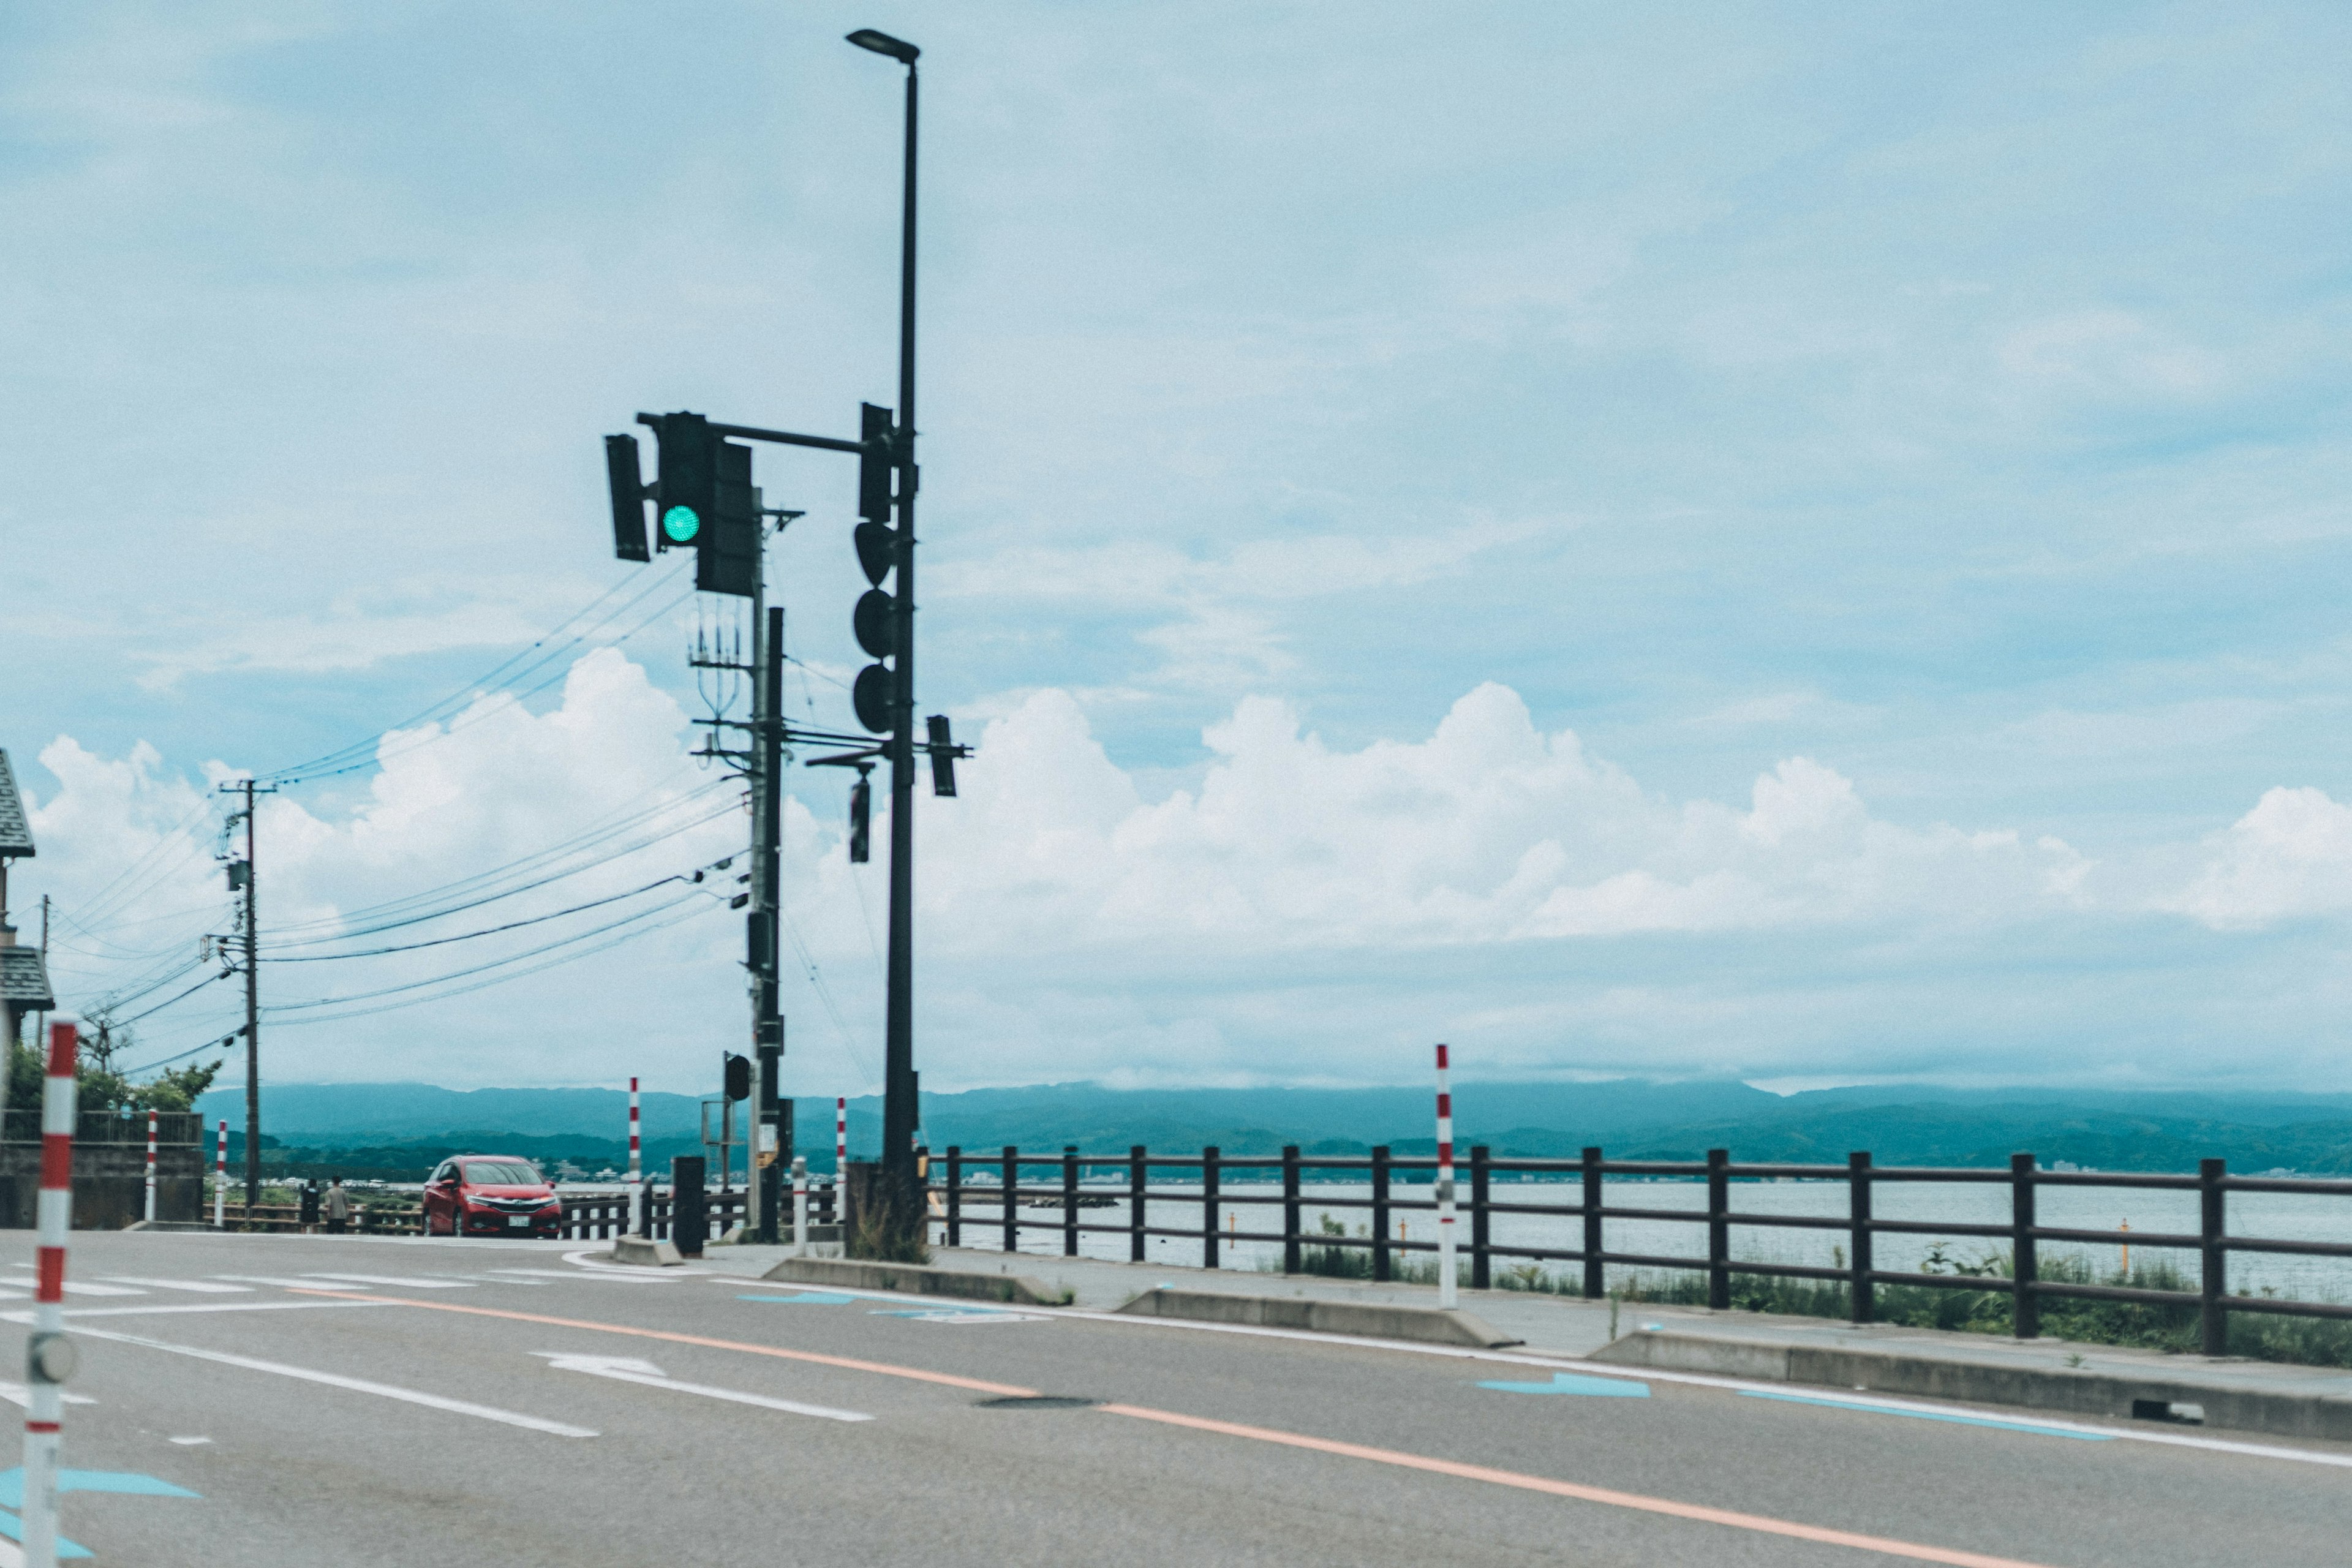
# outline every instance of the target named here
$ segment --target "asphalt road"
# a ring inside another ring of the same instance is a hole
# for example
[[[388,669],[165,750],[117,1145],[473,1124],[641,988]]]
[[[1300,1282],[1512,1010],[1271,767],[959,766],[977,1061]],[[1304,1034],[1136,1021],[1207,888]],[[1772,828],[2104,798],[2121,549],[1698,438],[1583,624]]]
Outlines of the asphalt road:
[[[2189,1432],[2192,1447],[2068,1433],[2016,1413],[1800,1401],[1748,1390],[1310,1339],[806,1290],[709,1269],[654,1279],[588,1266],[581,1244],[78,1234],[67,1310],[84,1352],[65,1423],[64,1465],[118,1477],[65,1497],[64,1531],[106,1563],[283,1565],[766,1563],[887,1564],[1596,1564],[2035,1563],[2055,1568],[2340,1564],[2352,1556],[2352,1449],[2265,1443],[2280,1455],[2239,1453]],[[30,1264],[29,1237],[0,1249],[0,1290]],[[5,1352],[19,1366],[24,1301],[0,1300],[16,1321]]]

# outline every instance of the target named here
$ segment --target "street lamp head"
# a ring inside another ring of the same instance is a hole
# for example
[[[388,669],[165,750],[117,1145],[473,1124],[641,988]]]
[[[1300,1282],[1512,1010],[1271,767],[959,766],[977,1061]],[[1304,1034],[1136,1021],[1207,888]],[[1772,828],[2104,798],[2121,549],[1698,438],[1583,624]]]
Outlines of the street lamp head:
[[[846,35],[846,41],[862,48],[889,57],[911,68],[921,51],[917,47],[875,29],[863,28]]]

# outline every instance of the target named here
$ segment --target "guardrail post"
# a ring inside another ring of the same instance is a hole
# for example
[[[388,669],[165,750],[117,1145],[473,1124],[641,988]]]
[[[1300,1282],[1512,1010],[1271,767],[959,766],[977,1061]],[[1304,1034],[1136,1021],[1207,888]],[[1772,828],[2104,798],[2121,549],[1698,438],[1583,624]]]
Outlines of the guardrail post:
[[[1078,1253],[1078,1184],[1079,1170],[1076,1145],[1066,1145],[1063,1159],[1064,1257],[1076,1257]]]
[[[1297,1145],[1286,1145],[1282,1152],[1283,1192],[1283,1272],[1291,1275],[1300,1273],[1302,1219],[1300,1148]]]
[[[961,1151],[960,1145],[949,1145],[946,1155],[946,1227],[945,1245],[951,1248],[961,1247]]]
[[[1146,1261],[1146,1246],[1148,1170],[1147,1146],[1135,1144],[1130,1150],[1130,1212],[1129,1220],[1130,1240],[1130,1261],[1139,1263]]]
[[[1474,1289],[1491,1289],[1490,1229],[1490,1152],[1488,1146],[1477,1145],[1470,1150],[1471,1267],[1471,1285]]]
[[[1869,1152],[1853,1152],[1849,1154],[1850,1216],[1850,1277],[1851,1321],[1857,1324],[1868,1323],[1874,1317],[1873,1283],[1871,1157]]]
[[[2034,1178],[2037,1162],[2032,1153],[2013,1153],[2011,1163],[2012,1184],[2012,1317],[2014,1337],[2022,1340],[2039,1337],[2038,1299],[2032,1289],[2039,1274],[2035,1236],[2037,1198]]]
[[[1204,1248],[1203,1268],[1213,1269],[1218,1268],[1219,1173],[1220,1150],[1215,1146],[1207,1146],[1202,1152],[1203,1228]]]
[[[1018,1202],[1018,1183],[1019,1164],[1016,1146],[1007,1145],[1003,1148],[1003,1250],[1011,1253],[1017,1251]]]
[[[1730,1307],[1729,1249],[1727,1149],[1712,1149],[1706,1152],[1708,1192],[1708,1304],[1711,1310],[1725,1310]]]
[[[1583,1295],[1588,1299],[1598,1299],[1607,1294],[1605,1285],[1602,1165],[1604,1153],[1600,1146],[1587,1146],[1581,1152],[1581,1183],[1583,1274]]]
[[[2227,1316],[2221,1300],[2226,1294],[2226,1191],[2223,1185],[2227,1163],[2221,1159],[2203,1159],[2200,1163],[2200,1321],[2202,1354],[2213,1357],[2227,1355]]]
[[[1371,1205],[1372,1278],[1376,1281],[1388,1281],[1391,1277],[1389,1235],[1390,1202],[1390,1146],[1381,1145],[1370,1151]]]

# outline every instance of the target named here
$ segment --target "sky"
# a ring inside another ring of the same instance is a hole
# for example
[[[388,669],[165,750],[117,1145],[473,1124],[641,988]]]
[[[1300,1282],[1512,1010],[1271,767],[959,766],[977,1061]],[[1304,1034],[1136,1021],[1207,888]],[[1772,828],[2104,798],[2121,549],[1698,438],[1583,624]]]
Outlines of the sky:
[[[265,1079],[709,1087],[749,1034],[733,879],[748,829],[730,780],[690,759],[714,710],[686,655],[742,612],[611,553],[600,437],[654,410],[841,436],[895,394],[900,71],[840,40],[861,25],[915,39],[922,55],[920,702],[977,744],[955,800],[918,795],[918,1059],[926,1090],[1087,1079],[1131,1085],[1417,1082],[1442,1038],[1465,1078],[1734,1076],[1778,1089],[1859,1082],[2352,1089],[2352,643],[2344,627],[2352,347],[2352,17],[2339,6],[1154,5],[33,4],[0,23],[0,724],[41,848],[12,876],[13,919],[32,938],[46,893],[60,998],[129,1025],[148,1061],[194,1051],[242,1016],[202,939],[227,928],[219,784],[251,773],[293,779],[259,810]],[[787,813],[788,1089],[858,1094],[879,1083],[885,866],[845,859],[845,773],[798,771]],[[847,727],[855,465],[825,453],[761,451],[766,503],[804,511],[770,552],[800,719]]]

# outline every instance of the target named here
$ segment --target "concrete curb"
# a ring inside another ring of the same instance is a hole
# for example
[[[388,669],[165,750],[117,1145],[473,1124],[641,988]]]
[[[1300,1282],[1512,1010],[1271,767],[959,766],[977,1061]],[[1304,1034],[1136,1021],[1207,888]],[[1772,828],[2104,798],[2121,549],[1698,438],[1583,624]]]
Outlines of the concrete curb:
[[[684,1259],[673,1243],[630,1237],[615,1238],[610,1256],[614,1263],[634,1266],[682,1266]]]
[[[1257,1296],[1160,1289],[1147,1291],[1117,1310],[1123,1314],[1280,1328],[1328,1333],[1491,1348],[1523,1342],[1496,1331],[1470,1313],[1462,1310],[1371,1303],[1341,1302],[1297,1297]]]
[[[2252,1388],[2218,1379],[2137,1375],[2106,1370],[2032,1367],[1925,1355],[1898,1349],[1866,1350],[1668,1331],[1626,1334],[1589,1358],[1610,1363],[1740,1378],[2010,1405],[2118,1420],[2178,1420],[2177,1405],[2198,1406],[2203,1426],[2286,1436],[2352,1441],[2352,1378],[2346,1379],[2347,1394],[2330,1394]]]
[[[215,1226],[205,1222],[154,1221],[140,1220],[122,1227],[127,1231],[152,1233],[215,1233]]]
[[[760,1277],[763,1280],[990,1300],[1046,1306],[1065,1305],[1068,1295],[1030,1277],[971,1272],[910,1265],[803,1257],[785,1259]]]

